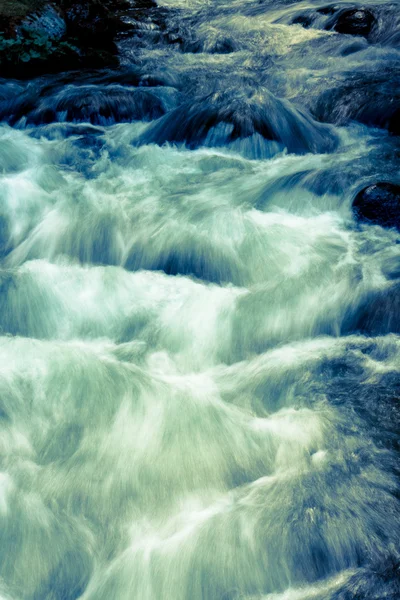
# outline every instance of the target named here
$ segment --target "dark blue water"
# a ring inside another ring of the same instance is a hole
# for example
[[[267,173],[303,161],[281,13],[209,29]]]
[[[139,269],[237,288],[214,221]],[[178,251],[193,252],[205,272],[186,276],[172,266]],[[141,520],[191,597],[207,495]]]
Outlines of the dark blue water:
[[[122,64],[119,70],[60,74],[27,81],[0,80],[0,521],[0,600],[378,600],[399,598],[400,235],[397,229],[355,219],[352,200],[366,186],[380,182],[399,183],[399,4],[388,1],[365,3],[360,35],[342,33],[349,3],[166,0],[146,13],[128,10],[124,19],[133,26],[118,41]]]

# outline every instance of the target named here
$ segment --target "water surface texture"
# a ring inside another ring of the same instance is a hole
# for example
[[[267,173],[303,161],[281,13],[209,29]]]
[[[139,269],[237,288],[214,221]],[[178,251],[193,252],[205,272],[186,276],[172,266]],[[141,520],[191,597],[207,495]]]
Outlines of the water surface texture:
[[[0,600],[394,600],[399,598],[400,233],[395,229],[355,220],[351,201],[362,188],[377,182],[399,183],[399,5],[389,0],[364,3],[374,20],[357,36],[334,30],[338,15],[356,4],[282,0],[162,0],[137,27],[134,7],[125,14],[132,27],[118,41],[122,64],[118,70],[44,76],[30,81],[0,80],[0,522]]]

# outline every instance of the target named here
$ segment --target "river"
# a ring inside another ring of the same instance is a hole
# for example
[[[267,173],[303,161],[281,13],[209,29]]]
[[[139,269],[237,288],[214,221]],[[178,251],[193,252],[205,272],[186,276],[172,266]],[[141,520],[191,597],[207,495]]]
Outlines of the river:
[[[149,21],[119,35],[120,69],[43,76],[28,81],[0,80],[0,460],[0,600],[394,600],[399,597],[400,233],[395,229],[356,221],[352,200],[365,185],[398,179],[399,138],[391,134],[395,123],[384,101],[390,74],[399,69],[399,4],[385,1],[365,2],[377,19],[369,39],[325,29],[333,14],[322,1],[242,0],[162,0]],[[126,11],[126,22],[136,24],[134,9]]]

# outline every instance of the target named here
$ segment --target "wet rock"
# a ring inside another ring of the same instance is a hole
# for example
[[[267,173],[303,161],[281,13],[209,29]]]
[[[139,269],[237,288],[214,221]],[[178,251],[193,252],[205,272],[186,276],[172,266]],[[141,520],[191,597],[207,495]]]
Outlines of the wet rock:
[[[169,14],[175,11],[170,7],[159,6],[152,0],[131,1],[129,9],[121,12],[121,18],[125,26],[125,30],[120,33],[118,37],[119,43],[119,48],[123,61],[125,55],[127,62],[132,62],[132,56],[133,48],[145,48],[151,45],[157,44],[178,45],[183,41],[179,33],[179,27],[168,21]]]
[[[163,74],[165,78],[140,73],[138,69],[131,68],[126,70],[105,70],[79,73],[75,72],[52,76],[42,80],[37,79],[33,82],[9,83],[0,87],[0,121],[5,121],[11,125],[41,125],[69,121],[92,121],[101,124],[106,116],[115,122],[130,121],[138,119],[149,120],[158,118],[181,103],[180,93],[170,84],[177,83]]]
[[[400,79],[397,72],[397,66],[393,64],[393,68],[389,67],[378,73],[357,73],[349,75],[347,81],[323,92],[319,97],[311,111],[318,120],[344,125],[348,124],[351,119],[370,126],[384,128],[394,135],[399,135],[400,131]]]
[[[0,67],[3,75],[20,77],[25,71],[28,76],[34,75],[38,65],[43,65],[52,60],[56,54],[60,58],[60,52],[66,46],[63,40],[66,33],[66,23],[60,11],[53,5],[48,5],[22,18],[16,19],[7,31],[0,32]]]
[[[336,5],[331,5],[315,10],[310,9],[297,14],[291,19],[291,24],[299,24],[306,28],[312,27],[318,29],[332,30],[338,33],[368,37],[377,22],[375,15],[369,10],[361,7],[345,8]],[[278,23],[283,19],[278,19]]]
[[[113,41],[118,32],[125,28],[120,16],[121,8],[125,5],[124,0],[110,0],[103,2],[99,0],[55,0],[49,3],[40,2],[35,0],[27,0],[25,10],[19,12],[10,20],[0,6],[0,67],[2,75],[8,77],[29,78],[39,74],[79,69],[83,67],[100,68],[107,66],[118,66],[117,49]]]
[[[166,142],[186,143],[189,148],[195,148],[201,145],[220,146],[257,135],[271,142],[277,142],[280,147],[285,147],[289,152],[300,153],[315,152],[328,152],[336,148],[337,140],[331,129],[320,125],[307,115],[296,110],[286,101],[277,98],[264,88],[253,90],[229,90],[213,93],[208,96],[186,104],[169,113],[148,129],[138,141],[145,143],[153,143],[162,144]]]
[[[333,28],[336,32],[345,34],[366,36],[370,33],[375,21],[375,17],[369,10],[362,8],[354,8],[356,9],[346,10],[340,13]]]
[[[374,223],[386,227],[396,227],[400,230],[400,185],[396,185],[388,182],[381,182],[366,187],[357,194],[353,202],[352,208],[355,215],[359,221]]]
[[[38,125],[55,122],[89,122],[95,125],[106,125],[110,123],[157,119],[163,115],[171,108],[175,108],[179,101],[179,93],[174,89],[165,87],[153,88],[127,88],[117,85],[99,86],[70,86],[52,95],[38,100],[40,104],[26,115],[26,123]]]

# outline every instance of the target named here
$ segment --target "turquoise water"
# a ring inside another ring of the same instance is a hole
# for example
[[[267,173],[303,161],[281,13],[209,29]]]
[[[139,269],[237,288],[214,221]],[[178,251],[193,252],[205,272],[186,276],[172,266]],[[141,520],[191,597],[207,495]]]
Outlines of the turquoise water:
[[[345,600],[399,598],[398,403],[400,384],[400,325],[398,310],[400,239],[398,231],[356,223],[350,207],[355,193],[370,182],[394,179],[399,141],[386,130],[351,120],[329,124],[317,122],[311,115],[322,92],[348,80],[350,71],[362,77],[392,68],[398,60],[394,17],[375,41],[291,24],[293,16],[320,3],[247,3],[168,2],[167,25],[189,45],[171,45],[156,37],[121,37],[122,71],[42,78],[31,82],[1,81],[0,172],[0,425],[1,429],[0,518],[0,597],[4,600]],[[375,2],[373,8],[395,16],[395,5]],[[357,42],[359,49],[348,54],[346,49]]]

